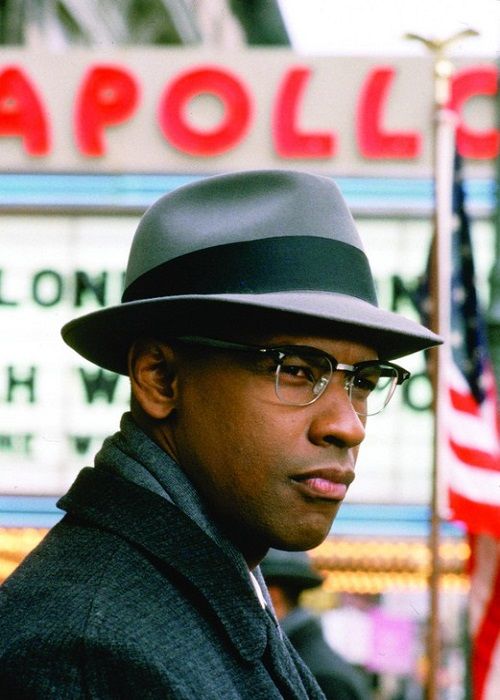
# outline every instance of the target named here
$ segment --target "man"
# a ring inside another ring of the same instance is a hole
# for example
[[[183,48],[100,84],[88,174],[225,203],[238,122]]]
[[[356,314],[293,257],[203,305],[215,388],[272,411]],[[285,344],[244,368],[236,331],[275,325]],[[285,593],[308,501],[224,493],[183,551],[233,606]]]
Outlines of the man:
[[[335,186],[328,178],[286,171],[265,171],[216,176],[179,189],[157,201],[142,218],[131,248],[122,303],[72,321],[62,330],[65,341],[84,357],[107,369],[130,375],[132,411],[123,418],[120,432],[106,440],[92,468],[85,468],[59,504],[67,514],[4,585],[0,605],[0,696],[8,698],[122,698],[257,699],[322,697],[321,692],[271,615],[258,565],[270,547],[306,551],[324,539],[354,477],[355,460],[365,433],[366,415],[382,409],[396,387],[409,375],[390,360],[435,344],[440,340],[418,324],[378,308],[371,273],[350,213]]]
[[[306,552],[292,552],[270,549],[260,567],[269,591],[275,612],[284,631],[294,647],[313,674],[328,700],[369,700],[372,696],[367,680],[362,674],[330,647],[324,638],[320,620],[299,603],[303,592],[319,587],[324,580],[312,567]]]

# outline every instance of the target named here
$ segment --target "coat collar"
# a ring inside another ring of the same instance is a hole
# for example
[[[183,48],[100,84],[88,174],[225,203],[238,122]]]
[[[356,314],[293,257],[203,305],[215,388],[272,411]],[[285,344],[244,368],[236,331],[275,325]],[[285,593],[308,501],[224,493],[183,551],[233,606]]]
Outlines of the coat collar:
[[[174,569],[200,591],[221,622],[234,645],[245,660],[254,661],[261,657],[267,644],[267,614],[262,609],[249,580],[243,576],[215,542],[207,535],[186,515],[170,502],[158,495],[112,474],[93,468],[85,468],[81,472],[67,494],[59,500],[58,506],[69,513],[84,519],[92,524],[110,531],[151,554]]]

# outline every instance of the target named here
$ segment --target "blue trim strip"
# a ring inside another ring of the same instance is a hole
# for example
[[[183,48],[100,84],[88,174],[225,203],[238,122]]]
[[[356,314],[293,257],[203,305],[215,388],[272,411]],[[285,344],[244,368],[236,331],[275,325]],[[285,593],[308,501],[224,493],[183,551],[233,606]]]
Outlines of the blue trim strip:
[[[342,507],[333,527],[332,534],[366,537],[427,537],[429,530],[429,507],[419,505],[365,504],[355,504],[345,503]],[[14,528],[23,527],[48,528],[56,524],[63,514],[55,505],[59,497],[45,496],[0,496],[0,527],[9,527]],[[464,528],[452,523],[442,523],[442,535],[448,537],[462,537]]]
[[[62,512],[56,506],[57,497],[48,496],[0,496],[0,527],[6,527],[19,528],[23,527],[44,528],[53,527],[62,516]]]
[[[17,174],[0,173],[0,209],[21,207],[37,209],[79,207],[91,210],[101,209],[141,211],[163,194],[180,186],[198,180],[202,175],[118,174]],[[371,178],[335,178],[353,212],[375,214],[389,211],[403,214],[428,213],[432,210],[433,186],[431,179]],[[493,179],[484,178],[464,181],[469,209],[485,215],[494,210],[496,186]]]
[[[427,537],[430,531],[430,508],[424,505],[386,504],[356,504],[344,503],[336,519],[332,529],[332,534],[366,537]],[[443,522],[441,526],[441,534],[446,537],[462,537],[465,532],[465,527],[457,523]]]
[[[62,174],[0,174],[0,207],[10,207],[21,206],[38,208],[43,207],[87,207],[91,209],[101,207],[116,209],[126,208],[143,209],[163,194],[199,178],[186,175],[96,175]]]

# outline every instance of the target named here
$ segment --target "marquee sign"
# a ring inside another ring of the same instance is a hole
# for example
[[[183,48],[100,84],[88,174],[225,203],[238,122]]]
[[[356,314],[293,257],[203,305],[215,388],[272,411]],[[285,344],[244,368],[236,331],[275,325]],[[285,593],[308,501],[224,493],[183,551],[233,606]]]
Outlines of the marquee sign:
[[[2,245],[0,249],[0,318],[2,326],[0,349],[0,494],[58,494],[64,492],[82,467],[91,463],[104,438],[117,430],[121,414],[128,409],[130,390],[128,379],[88,363],[63,343],[59,330],[68,320],[99,308],[119,303],[128,251],[137,222],[136,216],[67,216],[14,215],[2,217]],[[357,469],[360,475],[350,490],[351,501],[389,502],[396,492],[401,501],[427,503],[428,497],[431,451],[430,385],[425,370],[423,353],[418,353],[400,362],[413,373],[385,413],[371,418]],[[425,265],[431,234],[429,222],[365,221],[358,222],[375,275],[381,304],[417,318],[408,297]],[[493,261],[493,235],[485,222],[478,222],[482,246],[478,266],[483,289]]]
[[[0,52],[0,171],[204,172],[257,167],[302,167],[344,175],[429,175],[431,165],[433,92],[432,63],[426,58],[300,57],[286,50],[247,50],[235,54],[194,51],[183,49],[138,49],[104,53],[81,51],[39,55],[13,50]],[[497,66],[493,63],[460,60],[452,80],[450,107],[458,112],[458,149],[472,164],[473,173],[486,172],[500,150],[500,133],[495,124],[494,96],[497,88]]]

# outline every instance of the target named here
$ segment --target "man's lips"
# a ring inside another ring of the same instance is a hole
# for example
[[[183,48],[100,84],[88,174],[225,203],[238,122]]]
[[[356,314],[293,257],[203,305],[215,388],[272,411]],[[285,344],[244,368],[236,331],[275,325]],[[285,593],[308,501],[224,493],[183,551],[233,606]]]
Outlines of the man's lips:
[[[321,469],[294,475],[291,479],[304,494],[310,497],[339,501],[344,499],[346,495],[348,487],[354,478],[354,472],[351,470],[345,470],[339,471],[332,469]]]

